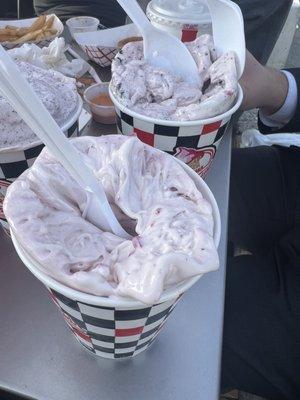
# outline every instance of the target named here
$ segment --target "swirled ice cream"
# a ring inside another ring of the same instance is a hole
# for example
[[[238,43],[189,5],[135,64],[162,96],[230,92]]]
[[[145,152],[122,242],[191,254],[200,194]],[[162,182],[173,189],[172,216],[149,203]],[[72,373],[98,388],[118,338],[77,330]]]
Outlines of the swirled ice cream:
[[[72,140],[73,145],[78,149],[84,160],[104,187],[107,196],[123,226],[133,234],[132,240],[126,240],[108,232],[103,231],[86,220],[81,216],[87,204],[87,194],[72,178],[56,159],[45,148],[31,168],[21,175],[9,188],[4,203],[4,212],[14,233],[27,252],[38,261],[45,272],[66,285],[84,292],[100,296],[128,296],[146,303],[152,304],[158,301],[164,289],[189,277],[205,273],[218,268],[218,256],[213,237],[214,224],[211,206],[203,197],[185,170],[170,156],[142,143],[136,138],[114,135],[97,138],[85,137]]]
[[[66,77],[60,73],[52,70],[45,70],[25,62],[16,61],[17,64],[22,74],[27,80],[32,88],[41,100],[52,116],[61,127],[74,113],[78,105],[78,97],[75,80],[71,78]],[[6,99],[0,96],[0,149],[13,146],[24,146],[38,140],[33,132],[11,106]]]
[[[140,114],[162,120],[189,121],[210,118],[221,114],[229,110],[237,97],[238,84],[234,52],[229,52],[219,57],[213,43],[212,37],[208,35],[202,35],[192,42],[186,44],[197,65],[200,78],[200,86],[198,87],[167,71],[155,68],[147,64],[144,59],[142,42],[127,43],[115,58],[112,64],[112,82],[111,86],[114,96],[123,104],[130,109]]]

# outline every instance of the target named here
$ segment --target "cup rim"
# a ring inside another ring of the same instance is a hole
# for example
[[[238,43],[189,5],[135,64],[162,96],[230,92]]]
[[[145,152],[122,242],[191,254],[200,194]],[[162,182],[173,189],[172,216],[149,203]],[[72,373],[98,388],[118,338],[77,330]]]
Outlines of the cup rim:
[[[163,22],[164,25],[171,25],[176,23],[178,27],[182,25],[187,24],[202,26],[203,25],[212,24],[211,16],[209,12],[201,14],[198,14],[198,18],[191,15],[191,16],[187,17],[187,16],[183,18],[178,15],[167,14],[162,11],[155,9],[152,1],[150,1],[147,6],[146,12],[151,21],[153,17],[158,20],[153,22]]]
[[[11,237],[15,248],[20,258],[26,267],[30,270],[32,274],[46,286],[62,294],[67,297],[80,302],[92,305],[107,307],[129,309],[144,308],[150,305],[130,298],[115,298],[103,297],[85,293],[67,286],[48,275],[43,269],[37,261],[35,261],[19,242],[12,228],[10,228]],[[221,234],[221,221],[219,209],[217,203],[213,194],[208,186],[200,176],[193,170],[181,161],[174,158],[184,169],[193,180],[205,199],[211,204],[214,221],[214,241],[217,248],[219,246]],[[174,300],[196,283],[204,274],[200,274],[189,278],[169,288],[165,289],[160,298],[156,304],[160,304],[169,301]],[[161,152],[159,149],[154,150]],[[173,157],[171,155],[166,156]]]
[[[83,96],[84,99],[88,104],[91,108],[91,106],[95,108],[96,109],[107,110],[111,110],[115,108],[114,105],[114,104],[110,106],[106,106],[93,103],[89,98],[88,100],[87,94],[89,90],[97,86],[106,86],[107,88],[107,92],[104,92],[109,94],[109,89],[108,91],[109,83],[110,82],[101,82],[94,84],[85,89]]]
[[[157,119],[140,114],[128,108],[120,102],[114,95],[112,88],[112,84],[110,81],[109,89],[109,93],[112,100],[116,107],[125,113],[137,119],[159,125],[166,126],[185,127],[211,124],[220,121],[228,119],[240,108],[243,98],[243,91],[239,83],[238,85],[238,95],[233,106],[227,111],[214,117],[209,118],[200,120],[186,121],[179,121],[169,120]]]
[[[66,20],[66,24],[68,27],[75,28],[83,28],[93,26],[97,23],[98,25],[100,24],[100,20],[98,18],[91,16],[79,16],[75,17],[72,17]],[[72,25],[73,22],[80,20],[82,20],[83,19],[90,20],[92,23],[85,26],[76,25]]]
[[[23,151],[27,150],[40,145],[44,143],[40,140],[35,140],[37,141],[31,142],[23,146],[16,145],[14,146],[4,147],[0,148],[0,156],[1,158],[1,154],[5,153],[5,154]],[[78,93],[78,104],[76,109],[74,112],[64,124],[60,127],[62,131],[66,132],[79,118],[80,115],[82,111],[83,106],[83,102],[81,97]]]

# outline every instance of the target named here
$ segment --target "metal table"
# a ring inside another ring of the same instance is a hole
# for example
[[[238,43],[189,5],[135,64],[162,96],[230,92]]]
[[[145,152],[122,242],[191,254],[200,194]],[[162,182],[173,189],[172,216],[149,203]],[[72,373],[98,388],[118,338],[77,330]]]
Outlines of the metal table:
[[[9,238],[1,230],[0,237],[0,252],[1,256],[0,283],[0,389],[41,400],[126,400],[130,399],[155,400],[217,400],[219,395],[219,387],[226,259],[227,223],[229,182],[231,147],[231,132],[228,131],[221,145],[207,180],[219,204],[222,221],[222,237],[219,249],[221,264],[220,269],[203,277],[184,297],[173,312],[154,345],[147,351],[131,360],[117,361],[101,359],[90,354],[73,338],[57,308],[52,304],[46,290],[23,265],[16,254]],[[95,134],[103,132],[104,126],[94,125],[88,129]]]

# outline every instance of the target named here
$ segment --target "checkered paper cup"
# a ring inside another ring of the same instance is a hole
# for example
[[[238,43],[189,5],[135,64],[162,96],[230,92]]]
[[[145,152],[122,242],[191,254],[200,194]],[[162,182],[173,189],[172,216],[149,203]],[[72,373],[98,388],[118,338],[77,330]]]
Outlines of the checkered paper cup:
[[[195,276],[171,288],[165,290],[159,302],[153,305],[147,305],[128,298],[107,298],[86,294],[70,288],[58,282],[46,274],[43,269],[22,246],[13,231],[11,231],[12,240],[19,256],[25,265],[33,274],[39,280],[45,285],[55,305],[59,308],[66,323],[77,340],[85,349],[98,356],[111,359],[126,359],[137,355],[147,349],[155,340],[172,311],[181,297],[202,276]],[[219,246],[221,226],[219,211],[217,204],[209,188],[200,177],[182,162],[183,167],[193,179],[205,198],[209,201],[212,206],[214,221],[214,239],[216,246]],[[48,338],[44,337],[45,343]]]
[[[135,135],[143,142],[170,154],[174,156],[188,165],[202,177],[204,177],[211,165],[219,145],[233,115],[238,109],[242,103],[243,95],[241,87],[239,85],[237,98],[232,108],[225,113],[209,119],[183,122],[177,121],[159,120],[139,114],[125,107],[114,95],[110,86],[110,96],[115,106],[117,117],[117,124],[119,133],[126,135]]]
[[[37,141],[27,146],[22,147],[18,146],[0,149],[0,223],[7,234],[9,234],[9,227],[3,212],[3,203],[6,192],[11,183],[23,173],[27,169],[32,166],[35,160],[43,149],[44,145],[39,139]],[[78,136],[79,132],[79,117],[82,110],[82,100],[78,96],[79,100],[78,107],[74,114],[62,127],[62,129],[69,138]]]

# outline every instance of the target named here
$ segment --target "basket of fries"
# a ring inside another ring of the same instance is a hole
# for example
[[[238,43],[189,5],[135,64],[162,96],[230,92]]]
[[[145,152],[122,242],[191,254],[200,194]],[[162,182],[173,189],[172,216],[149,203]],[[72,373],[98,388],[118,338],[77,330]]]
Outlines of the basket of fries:
[[[54,14],[49,15],[42,15],[36,18],[17,20],[10,20],[0,21],[0,44],[6,49],[11,49],[20,46],[25,43],[34,43],[42,47],[47,45],[51,41],[62,34],[64,28],[62,23],[58,17]]]

